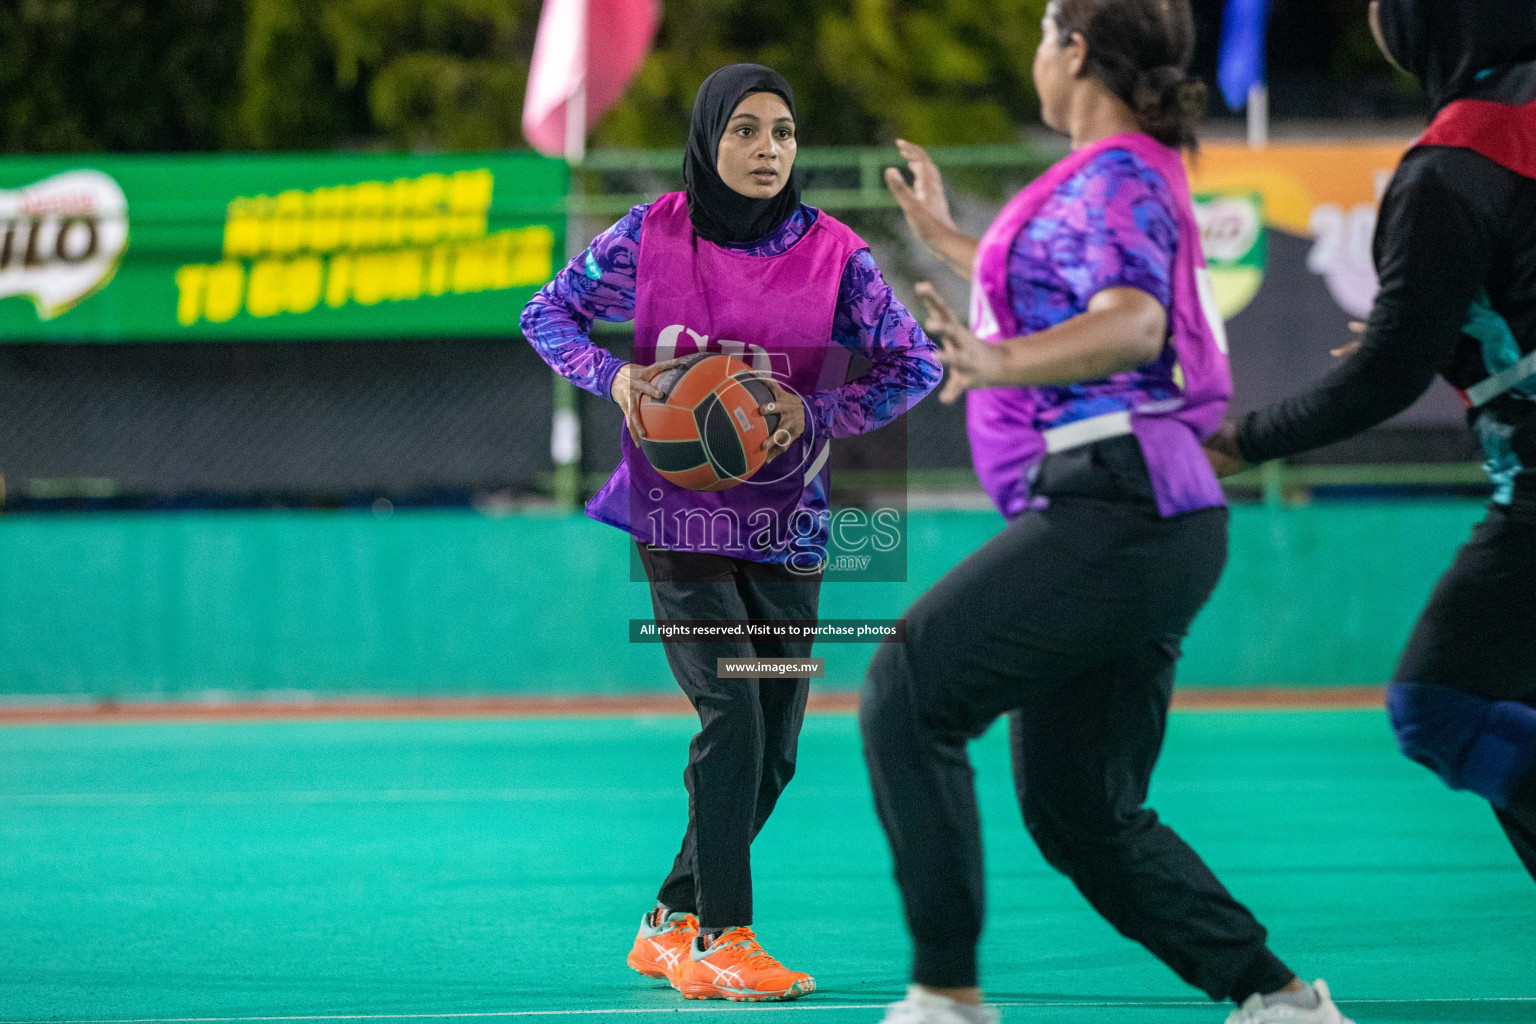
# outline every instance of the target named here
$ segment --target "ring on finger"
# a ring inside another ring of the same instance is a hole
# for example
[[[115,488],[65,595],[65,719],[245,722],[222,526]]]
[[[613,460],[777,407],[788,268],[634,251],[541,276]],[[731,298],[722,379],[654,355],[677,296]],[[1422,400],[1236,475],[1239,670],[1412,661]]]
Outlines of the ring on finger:
[[[772,440],[773,446],[787,448],[793,439],[789,431],[784,428],[778,428],[772,436]]]

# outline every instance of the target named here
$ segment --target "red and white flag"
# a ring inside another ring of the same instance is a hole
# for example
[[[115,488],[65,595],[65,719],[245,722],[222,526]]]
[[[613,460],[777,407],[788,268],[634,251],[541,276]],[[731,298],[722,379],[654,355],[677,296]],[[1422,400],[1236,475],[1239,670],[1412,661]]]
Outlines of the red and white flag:
[[[522,122],[524,136],[535,149],[550,156],[580,155],[584,150],[584,134],[622,95],[650,48],[660,19],[659,0],[545,0],[537,33]]]

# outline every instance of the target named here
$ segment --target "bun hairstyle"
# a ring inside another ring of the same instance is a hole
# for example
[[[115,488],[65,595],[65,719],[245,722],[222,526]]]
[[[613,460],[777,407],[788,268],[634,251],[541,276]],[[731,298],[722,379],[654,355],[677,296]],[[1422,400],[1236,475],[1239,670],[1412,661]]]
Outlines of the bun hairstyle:
[[[1047,10],[1063,36],[1078,34],[1086,40],[1087,54],[1082,74],[1098,78],[1131,108],[1142,131],[1168,146],[1194,151],[1198,149],[1197,124],[1206,107],[1206,86],[1187,75],[1195,47],[1194,20],[1189,0],[1052,0]]]

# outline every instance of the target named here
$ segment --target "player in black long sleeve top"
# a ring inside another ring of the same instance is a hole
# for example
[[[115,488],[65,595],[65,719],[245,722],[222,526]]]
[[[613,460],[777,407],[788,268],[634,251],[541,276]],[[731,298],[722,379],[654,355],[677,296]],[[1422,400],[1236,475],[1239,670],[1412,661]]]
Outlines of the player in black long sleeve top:
[[[1384,198],[1373,251],[1381,285],[1360,349],[1311,391],[1252,413],[1207,441],[1213,464],[1222,472],[1329,444],[1381,423],[1409,406],[1439,374],[1462,393],[1497,489],[1489,513],[1438,585],[1409,640],[1387,695],[1393,723],[1403,753],[1433,770],[1452,788],[1472,790],[1489,800],[1522,862],[1536,878],[1536,353],[1536,4],[1529,0],[1377,0],[1371,18],[1384,52],[1423,81],[1435,115],[1429,129],[1404,158]]]
[[[1339,441],[1381,423],[1409,407],[1441,373],[1455,387],[1464,389],[1485,376],[1479,339],[1463,333],[1473,302],[1486,292],[1492,308],[1501,312],[1516,338],[1536,339],[1536,263],[1520,267],[1510,258],[1518,253],[1536,253],[1536,183],[1469,149],[1421,145],[1407,154],[1384,199],[1374,248],[1381,286],[1361,348],[1311,391],[1248,415],[1237,430],[1237,441],[1245,461],[1254,463],[1287,456]]]

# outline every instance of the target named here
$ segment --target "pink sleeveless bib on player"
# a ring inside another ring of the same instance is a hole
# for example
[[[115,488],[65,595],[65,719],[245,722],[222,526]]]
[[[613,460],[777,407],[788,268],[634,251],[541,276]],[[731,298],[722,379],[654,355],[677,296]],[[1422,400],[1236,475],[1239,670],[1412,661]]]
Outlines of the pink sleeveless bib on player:
[[[1059,186],[1106,149],[1127,149],[1159,173],[1173,194],[1179,231],[1169,314],[1169,343],[1174,346],[1183,390],[1178,399],[1128,409],[1131,430],[1142,448],[1160,513],[1165,516],[1224,504],[1224,496],[1198,442],[1219,426],[1232,390],[1225,333],[1208,277],[1184,168],[1178,153],[1141,133],[1116,136],[1077,150],[1036,179],[1003,209],[981,240],[974,265],[970,325],[975,335],[990,342],[1021,335],[1022,329],[1012,310],[1007,284],[1008,253],[1014,241]],[[1036,393],[1030,388],[997,388],[974,391],[967,396],[967,422],[975,468],[983,488],[1006,517],[1012,518],[1030,506],[1029,485],[1034,469],[1047,450],[1046,440],[1035,424]]]
[[[830,339],[841,278],[850,256],[866,244],[850,229],[822,211],[805,235],[776,256],[751,256],[695,237],[683,192],[659,198],[644,215],[638,257],[634,361],[642,365],[702,351],[725,352],[772,376],[784,387],[804,396],[844,384],[851,354]],[[706,552],[757,561],[783,561],[796,536],[814,532],[809,523],[797,522],[804,490],[819,476],[826,482],[827,438],[815,437],[808,421],[806,434],[748,481],[721,492],[695,492],[676,487],[659,475],[620,428],[622,463],[586,507],[593,518],[628,531],[639,540],[673,550]]]

